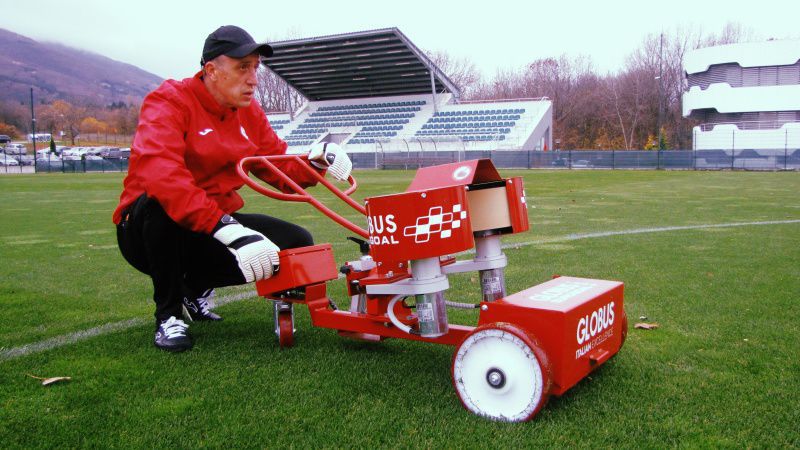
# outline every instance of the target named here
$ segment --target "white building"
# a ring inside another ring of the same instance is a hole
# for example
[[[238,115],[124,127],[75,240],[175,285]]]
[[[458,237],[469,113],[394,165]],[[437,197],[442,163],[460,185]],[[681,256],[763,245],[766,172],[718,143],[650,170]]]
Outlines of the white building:
[[[683,94],[683,116],[702,122],[693,129],[694,150],[723,150],[738,157],[746,157],[751,154],[766,158],[778,155],[791,154],[800,148],[800,41],[783,40],[723,45],[698,49],[687,53],[683,61],[688,83],[688,91]]]

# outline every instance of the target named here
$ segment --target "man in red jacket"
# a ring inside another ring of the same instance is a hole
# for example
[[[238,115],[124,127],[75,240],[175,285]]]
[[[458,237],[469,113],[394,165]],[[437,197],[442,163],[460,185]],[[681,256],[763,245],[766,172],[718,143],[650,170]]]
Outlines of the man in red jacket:
[[[113,215],[121,254],[131,265],[152,278],[156,308],[155,346],[170,351],[183,351],[193,347],[185,324],[180,318],[184,306],[190,320],[222,320],[209,310],[206,299],[213,288],[256,281],[269,277],[279,269],[278,250],[314,244],[311,235],[301,227],[267,215],[237,213],[244,203],[237,191],[244,184],[235,171],[238,160],[248,156],[285,154],[288,145],[277,137],[254,97],[257,80],[256,73],[262,57],[272,56],[270,45],[255,42],[247,32],[235,26],[223,26],[209,35],[203,49],[200,73],[181,81],[168,80],[144,98],[120,202]],[[313,146],[308,156],[318,171],[326,171],[337,179],[348,179],[352,165],[346,154],[335,144]],[[304,187],[316,184],[307,169],[292,162],[281,164],[281,169]],[[254,171],[261,179],[282,190],[287,189],[270,174]]]

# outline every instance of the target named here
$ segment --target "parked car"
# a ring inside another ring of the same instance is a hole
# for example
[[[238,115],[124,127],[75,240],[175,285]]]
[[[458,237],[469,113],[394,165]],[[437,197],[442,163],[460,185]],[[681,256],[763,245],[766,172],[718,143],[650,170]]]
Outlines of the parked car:
[[[71,161],[92,160],[102,160],[103,158],[99,156],[89,153],[86,151],[78,151],[76,152],[72,152],[68,153],[66,152],[62,154],[62,159],[66,161],[73,160]]]
[[[20,165],[25,165],[25,166],[34,164],[34,156],[30,155],[22,155],[15,157]]]
[[[14,158],[10,156],[6,155],[0,155],[0,166],[19,166],[19,162]]]
[[[49,147],[48,148],[42,149],[36,151],[36,159],[41,159],[42,157],[46,158],[51,153]],[[55,156],[55,154],[52,155]]]
[[[103,150],[100,154],[103,158],[110,159],[128,159],[130,156],[130,148],[120,148],[108,147]]]
[[[590,161],[586,160],[577,160],[572,163],[572,167],[575,168],[589,168],[593,167],[593,165]]]
[[[49,152],[41,154],[37,154],[36,161],[41,163],[52,162],[57,162],[62,161],[62,157],[58,155]]]
[[[102,147],[99,153],[99,156],[106,158],[110,157],[110,155],[119,151],[120,149],[117,147]]]
[[[24,145],[16,143],[7,143],[4,148],[4,153],[8,155],[23,155],[28,151]]]
[[[71,147],[73,148],[66,149],[61,153],[64,160],[80,160],[82,155],[88,154],[90,148],[84,147]]]
[[[0,135],[0,144],[6,144],[10,142],[11,142],[11,138],[7,135]]]

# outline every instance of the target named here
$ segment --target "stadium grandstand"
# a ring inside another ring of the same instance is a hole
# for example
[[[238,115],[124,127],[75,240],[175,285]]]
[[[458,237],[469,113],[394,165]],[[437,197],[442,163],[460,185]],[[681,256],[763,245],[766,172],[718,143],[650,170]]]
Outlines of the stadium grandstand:
[[[270,122],[278,135],[290,145],[289,151],[301,151],[316,142],[334,142],[343,146],[348,153],[370,152],[499,150],[547,150],[552,148],[552,102],[546,98],[464,102],[460,100],[460,90],[444,73],[397,28],[383,29],[270,43],[275,53],[265,62],[269,69],[303,95],[306,101],[287,112],[267,114]]]
[[[720,158],[730,161],[730,154],[735,151],[739,161],[754,169],[760,160],[766,166],[782,166],[781,161],[770,161],[775,158],[793,158],[792,163],[800,162],[800,40],[784,40],[723,45],[699,49],[687,53],[683,62],[689,87],[683,96],[683,116],[700,122],[693,130],[693,145],[695,150],[717,151]]]

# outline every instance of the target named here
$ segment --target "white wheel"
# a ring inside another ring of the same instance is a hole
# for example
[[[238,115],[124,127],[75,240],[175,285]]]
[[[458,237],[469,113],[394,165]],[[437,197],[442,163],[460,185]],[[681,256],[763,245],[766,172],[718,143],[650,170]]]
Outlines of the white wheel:
[[[455,355],[453,363],[453,379],[456,390],[464,406],[474,413],[492,420],[511,422],[519,422],[531,419],[546,402],[549,392],[549,371],[544,360],[543,354],[525,333],[515,327],[505,324],[495,324],[476,329],[461,343]]]

